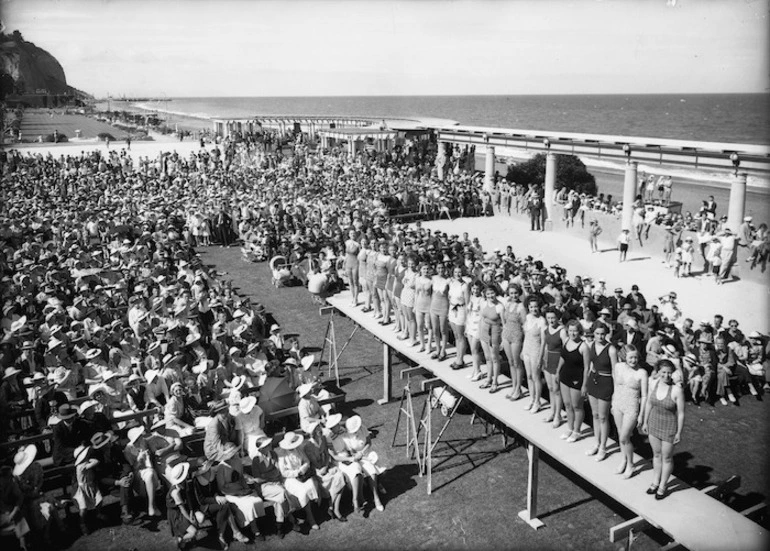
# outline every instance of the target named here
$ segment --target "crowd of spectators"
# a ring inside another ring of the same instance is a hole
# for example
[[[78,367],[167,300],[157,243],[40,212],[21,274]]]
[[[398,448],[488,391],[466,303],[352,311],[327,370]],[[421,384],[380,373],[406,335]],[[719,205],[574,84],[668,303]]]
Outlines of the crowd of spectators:
[[[584,278],[568,280],[564,269],[516,256],[512,247],[486,254],[478,240],[406,225],[404,216],[491,215],[493,196],[482,192],[480,177],[457,170],[438,179],[428,147],[380,155],[363,152],[351,160],[343,151],[313,152],[300,139],[292,154],[249,140],[219,144],[184,157],[175,153],[133,160],[127,151],[87,152],[69,157],[2,152],[3,187],[0,191],[0,262],[3,308],[0,362],[4,375],[0,393],[0,441],[51,433],[51,465],[71,468],[82,532],[89,532],[107,492],[118,492],[124,521],[132,522],[139,503],[147,518],[160,516],[162,495],[171,530],[181,547],[191,543],[205,527],[215,528],[221,543],[261,537],[265,507],[272,508],[278,532],[301,527],[293,512],[302,510],[306,527],[319,528],[317,504],[328,498],[329,516],[345,521],[339,501],[349,486],[354,512],[362,509],[364,481],[378,510],[383,510],[378,460],[360,416],[345,419],[319,403],[322,393],[312,357],[304,355],[297,340],[283,339],[279,328],[262,306],[238,295],[229,283],[201,263],[196,247],[242,245],[249,259],[284,257],[309,287],[311,274],[338,281],[365,290],[366,306],[406,338],[446,359],[450,339],[473,355],[475,377],[487,363],[489,388],[496,391],[502,347],[515,375],[522,359],[528,367],[529,393],[539,401],[539,360],[501,345],[500,338],[466,337],[456,311],[449,313],[459,294],[448,294],[450,274],[461,286],[466,305],[486,285],[489,302],[508,295],[515,309],[526,303],[535,317],[545,307],[562,323],[576,319],[590,332],[605,323],[617,345],[631,343],[645,352],[644,365],[654,366],[656,354],[678,361],[679,380],[697,400],[725,398],[732,373],[753,390],[767,354],[764,337],[714,323],[695,331],[676,306],[675,296],[650,305],[636,290],[612,292]],[[57,504],[42,492],[45,440],[21,447],[2,471],[2,521],[25,545],[32,535],[50,539],[58,525]],[[254,398],[265,385],[280,378],[298,398],[299,430],[276,435],[265,428],[270,404]],[[401,294],[420,265],[423,296],[413,286],[412,308]],[[205,430],[203,453],[196,457],[182,439]],[[447,300],[433,308],[430,289],[442,288]]]

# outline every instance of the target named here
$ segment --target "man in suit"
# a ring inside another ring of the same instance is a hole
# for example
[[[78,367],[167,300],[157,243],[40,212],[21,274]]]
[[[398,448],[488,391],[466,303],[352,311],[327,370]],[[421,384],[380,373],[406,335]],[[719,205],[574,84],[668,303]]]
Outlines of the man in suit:
[[[619,349],[619,359],[625,362],[625,353],[622,348],[625,344],[632,344],[640,353],[640,359],[644,358],[644,353],[646,346],[643,333],[640,331],[638,321],[631,316],[624,324],[621,329],[618,330],[613,337],[613,341]]]
[[[221,401],[212,407],[211,414],[215,417],[206,425],[204,441],[204,453],[207,459],[218,463],[221,459],[225,446],[229,442],[235,444],[237,443],[237,438],[234,421],[228,410],[227,402]]]
[[[61,421],[54,425],[53,432],[53,437],[52,456],[54,465],[57,466],[74,461],[73,453],[75,449],[83,443],[84,430],[80,421],[77,417],[78,413],[78,409],[69,404],[62,404],[58,410],[58,416]]]
[[[612,312],[613,319],[616,319],[623,309],[623,306],[627,301],[623,294],[623,289],[618,287],[614,291],[613,296],[609,297],[606,302],[605,306]]]

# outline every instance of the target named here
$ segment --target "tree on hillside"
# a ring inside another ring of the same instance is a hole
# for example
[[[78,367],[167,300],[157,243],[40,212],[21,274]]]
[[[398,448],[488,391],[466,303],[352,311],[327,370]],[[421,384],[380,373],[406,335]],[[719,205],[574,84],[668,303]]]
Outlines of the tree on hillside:
[[[578,157],[570,155],[558,155],[556,182],[556,190],[565,186],[569,189],[573,189],[580,193],[585,193],[591,195],[597,195],[597,188],[594,176],[588,172],[585,165]],[[543,184],[545,178],[546,154],[541,153],[520,164],[509,166],[506,180],[529,186],[536,183]]]

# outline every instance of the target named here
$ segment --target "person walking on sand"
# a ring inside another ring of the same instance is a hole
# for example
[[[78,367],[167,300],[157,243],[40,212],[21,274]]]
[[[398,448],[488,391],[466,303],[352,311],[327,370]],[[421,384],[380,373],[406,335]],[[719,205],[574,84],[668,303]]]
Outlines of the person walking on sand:
[[[629,245],[630,237],[630,231],[627,229],[623,229],[617,240],[618,241],[619,257],[619,262],[625,262]]]
[[[589,240],[591,248],[592,253],[598,252],[598,237],[603,231],[599,224],[597,219],[592,219],[589,224]]]

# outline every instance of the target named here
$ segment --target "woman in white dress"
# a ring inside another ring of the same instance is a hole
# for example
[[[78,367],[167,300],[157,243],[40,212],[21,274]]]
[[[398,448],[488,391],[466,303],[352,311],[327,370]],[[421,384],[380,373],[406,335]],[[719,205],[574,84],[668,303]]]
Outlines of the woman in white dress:
[[[219,493],[223,495],[228,502],[236,506],[236,520],[240,528],[250,527],[255,538],[263,539],[256,524],[256,519],[264,515],[264,503],[261,497],[254,494],[247,484],[244,474],[242,461],[238,454],[240,447],[228,442],[223,449],[220,461],[217,467],[216,480]]]
[[[379,493],[379,485],[378,476],[385,470],[377,464],[378,460],[378,456],[371,448],[371,442],[368,430],[363,425],[360,416],[356,415],[348,419],[345,425],[347,432],[343,437],[343,440],[354,461],[360,462],[362,468],[366,479],[369,483],[373,496],[375,506],[378,511],[385,511]]]
[[[257,404],[257,399],[253,394],[242,398],[238,403],[239,413],[235,418],[235,425],[238,435],[238,440],[242,448],[251,456],[253,455],[255,446],[258,439],[265,436],[264,428],[265,420],[263,411]]]
[[[284,486],[287,492],[305,509],[307,521],[314,530],[318,531],[319,527],[314,517],[312,506],[313,502],[321,503],[317,484],[311,469],[309,460],[302,448],[304,438],[301,434],[289,431],[284,436],[279,444],[278,457],[278,467],[284,479]]]
[[[466,311],[466,324],[465,329],[469,344],[470,352],[472,356],[473,372],[469,376],[474,383],[483,377],[480,366],[481,362],[481,346],[479,338],[479,325],[481,317],[481,310],[484,299],[482,292],[483,285],[479,281],[475,281],[471,287],[471,292]]]

